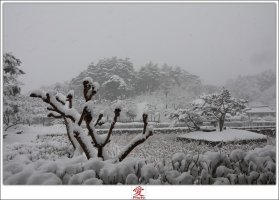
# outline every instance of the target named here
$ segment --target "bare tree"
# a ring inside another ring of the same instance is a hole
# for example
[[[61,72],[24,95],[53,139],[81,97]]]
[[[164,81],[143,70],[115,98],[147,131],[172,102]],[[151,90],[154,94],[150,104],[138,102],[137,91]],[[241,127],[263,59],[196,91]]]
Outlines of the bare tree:
[[[142,143],[147,139],[153,134],[153,129],[150,127],[148,127],[148,121],[147,123],[148,115],[143,113],[143,130],[142,134],[136,136],[116,157],[112,158],[108,158],[104,151],[104,147],[110,142],[110,138],[118,118],[121,112],[121,108],[118,105],[114,110],[114,117],[109,129],[106,134],[97,134],[95,127],[103,125],[102,119],[104,114],[100,113],[97,119],[93,121],[93,114],[94,112],[93,107],[94,103],[92,99],[97,92],[99,88],[99,84],[97,82],[93,82],[92,78],[88,77],[83,80],[83,94],[85,101],[81,115],[76,109],[73,108],[73,100],[74,94],[72,90],[65,96],[60,93],[56,94],[50,92],[46,92],[39,90],[33,91],[29,96],[40,98],[49,105],[47,108],[49,110],[48,117],[51,117],[64,119],[66,127],[68,137],[72,144],[75,149],[81,149],[85,154],[88,159],[98,156],[104,160],[112,159],[116,162],[121,161],[126,158],[133,149],[137,146]],[[81,125],[84,120],[88,134],[87,135],[85,131]]]

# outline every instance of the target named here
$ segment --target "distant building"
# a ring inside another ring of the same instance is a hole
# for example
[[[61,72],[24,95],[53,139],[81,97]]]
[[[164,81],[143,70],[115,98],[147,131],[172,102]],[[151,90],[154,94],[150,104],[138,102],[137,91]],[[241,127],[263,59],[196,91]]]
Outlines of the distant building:
[[[255,106],[248,108],[247,108],[245,112],[246,112],[250,121],[262,120],[266,120],[269,121],[273,119],[275,120],[276,114],[276,112],[267,106],[263,105],[264,106]]]

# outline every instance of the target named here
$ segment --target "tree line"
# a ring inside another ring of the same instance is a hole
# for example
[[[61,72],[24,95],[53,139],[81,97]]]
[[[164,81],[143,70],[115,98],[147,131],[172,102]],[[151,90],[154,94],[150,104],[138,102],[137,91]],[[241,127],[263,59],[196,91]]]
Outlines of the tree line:
[[[97,64],[92,63],[83,71],[69,82],[58,83],[40,88],[46,91],[53,90],[60,93],[65,94],[70,90],[74,90],[76,96],[82,96],[82,82],[85,77],[89,77],[100,84],[100,88],[98,93],[94,99],[100,100],[103,103],[109,105],[118,99],[125,100],[127,109],[123,110],[130,119],[134,120],[137,112],[135,108],[130,102],[133,102],[132,98],[142,94],[149,96],[153,95],[160,96],[161,102],[165,102],[165,110],[172,109],[185,109],[189,103],[203,94],[210,94],[222,91],[219,87],[210,85],[203,85],[199,77],[190,73],[179,67],[165,64],[161,66],[155,63],[149,62],[143,66],[139,70],[135,70],[133,63],[127,58],[123,59],[115,57],[101,59]],[[25,123],[30,124],[36,120],[44,123],[46,109],[44,103],[28,96],[20,94],[22,82],[18,81],[18,77],[26,73],[20,69],[21,61],[11,53],[3,53],[3,122],[6,129],[19,123]],[[225,86],[234,97],[244,99],[251,103],[265,104],[275,108],[276,102],[276,74],[271,70],[267,70],[257,75],[249,76],[239,76],[237,79],[228,81]],[[82,98],[75,99],[77,110],[81,109],[84,102]]]
[[[99,98],[108,100],[123,99],[145,93],[151,93],[160,90],[167,96],[171,89],[177,86],[181,87],[187,85],[191,85],[197,87],[201,87],[201,81],[199,77],[188,72],[180,67],[176,67],[165,64],[161,66],[152,62],[149,62],[136,71],[133,64],[128,58],[124,59],[113,57],[111,58],[106,58],[102,59],[96,64],[92,63],[76,77],[71,80],[69,84],[70,89],[72,89],[78,94],[82,85],[83,78],[90,77],[97,81],[101,85],[100,90]]]

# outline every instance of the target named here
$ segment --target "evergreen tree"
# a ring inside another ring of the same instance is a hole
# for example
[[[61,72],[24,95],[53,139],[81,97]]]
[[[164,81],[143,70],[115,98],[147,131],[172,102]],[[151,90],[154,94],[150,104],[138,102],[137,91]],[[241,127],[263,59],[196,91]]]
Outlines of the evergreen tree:
[[[10,96],[14,96],[20,93],[20,87],[21,83],[17,80],[17,78],[19,75],[26,74],[18,67],[21,65],[21,61],[14,56],[10,53],[5,53],[3,56],[3,93],[6,97],[6,95]]]
[[[15,125],[19,123],[21,120],[22,115],[19,114],[21,109],[19,103],[20,103],[19,99],[19,95],[21,90],[20,86],[21,84],[17,79],[19,75],[26,74],[20,69],[19,68],[21,64],[21,61],[10,53],[5,53],[3,56],[3,110],[3,122],[5,126],[5,130],[6,130],[10,127]]]
[[[137,91],[143,92],[152,92],[159,88],[161,75],[160,72],[160,70],[157,64],[152,64],[154,63],[150,62],[145,65],[146,66],[141,67],[141,68],[138,74],[137,89]]]
[[[202,115],[216,119],[217,122],[219,126],[219,130],[222,132],[227,113],[228,114],[232,116],[242,112],[242,111],[245,107],[246,102],[248,101],[241,99],[233,98],[228,90],[224,89],[223,89],[221,93],[216,93],[208,95],[205,95],[201,97],[201,101],[198,102],[200,103],[196,103],[196,109],[198,109],[202,111],[201,115]]]
[[[76,94],[81,95],[80,93],[82,86],[82,82],[83,78],[87,77],[91,77],[99,83],[101,87],[100,86],[99,98],[102,97],[103,99],[112,100],[129,96],[134,93],[135,82],[136,76],[135,78],[135,73],[132,62],[128,58],[124,59],[120,59],[116,57],[108,58],[101,59],[95,66],[92,62],[86,70],[80,73],[79,76],[73,79],[70,84],[70,88],[75,90]]]

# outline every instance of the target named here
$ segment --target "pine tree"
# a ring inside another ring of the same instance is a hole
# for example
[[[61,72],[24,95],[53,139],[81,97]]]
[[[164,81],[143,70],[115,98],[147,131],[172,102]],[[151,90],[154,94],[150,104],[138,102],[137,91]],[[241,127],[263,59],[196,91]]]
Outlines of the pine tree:
[[[3,94],[6,95],[10,96],[14,96],[20,93],[20,87],[21,83],[17,80],[17,78],[19,75],[26,74],[18,67],[21,65],[21,61],[14,56],[10,53],[5,53],[3,56]]]
[[[141,67],[140,72],[139,70],[138,76],[137,91],[144,91],[149,93],[154,91],[159,88],[161,75],[160,72],[160,70],[157,64],[152,64],[154,63],[150,62],[145,65],[146,66]]]
[[[21,84],[17,79],[19,75],[26,74],[20,69],[19,68],[21,64],[21,61],[10,53],[5,53],[3,56],[3,110],[3,122],[5,126],[5,130],[19,123],[21,120],[22,115],[19,114],[20,109],[21,109],[19,104],[21,102],[18,100],[21,89],[20,86]]]
[[[99,98],[104,99],[110,100],[114,100],[120,98],[127,97],[134,94],[135,82],[136,78],[134,69],[133,64],[128,58],[122,59],[115,57],[110,58],[105,58],[100,60],[96,65],[93,63],[90,64],[85,71],[81,72],[78,77],[71,80],[70,87],[75,90],[76,95],[83,95],[80,93],[82,86],[82,80],[86,77],[90,77],[97,81],[102,87],[99,92]]]
[[[216,93],[202,96],[201,99],[200,103],[195,105],[197,110],[198,109],[202,111],[201,115],[202,115],[213,118],[217,121],[219,126],[219,130],[222,132],[227,113],[228,114],[235,115],[243,110],[247,101],[242,99],[233,98],[230,93],[227,89],[223,88],[222,92],[220,93]]]

